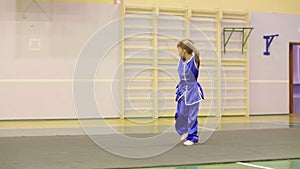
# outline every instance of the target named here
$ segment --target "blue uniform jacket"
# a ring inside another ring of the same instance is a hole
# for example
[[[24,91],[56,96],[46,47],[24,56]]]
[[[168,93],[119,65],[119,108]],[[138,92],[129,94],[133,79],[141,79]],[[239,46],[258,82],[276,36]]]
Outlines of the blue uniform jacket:
[[[203,90],[201,84],[197,82],[199,71],[199,65],[197,69],[195,62],[194,57],[193,55],[190,60],[185,63],[184,64],[185,59],[183,58],[180,59],[178,65],[178,72],[180,80],[180,81],[177,86],[176,97],[175,101],[179,101],[181,98],[185,99],[185,104],[188,105],[192,105],[199,102],[204,99],[204,95]],[[197,64],[200,65],[200,63]]]

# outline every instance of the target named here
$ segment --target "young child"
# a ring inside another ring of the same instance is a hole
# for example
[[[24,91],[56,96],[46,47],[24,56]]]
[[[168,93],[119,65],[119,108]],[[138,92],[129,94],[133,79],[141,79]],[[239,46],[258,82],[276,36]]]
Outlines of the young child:
[[[175,116],[176,121],[175,126],[177,133],[182,136],[180,140],[187,140],[183,144],[187,146],[194,145],[192,144],[198,143],[198,123],[197,119],[198,115],[200,101],[204,99],[204,95],[200,83],[197,82],[199,71],[200,62],[199,57],[199,52],[191,40],[187,39],[188,40],[183,40],[178,42],[177,47],[179,53],[180,59],[178,65],[178,72],[180,80],[179,84],[177,85],[176,98],[177,104],[177,108]]]

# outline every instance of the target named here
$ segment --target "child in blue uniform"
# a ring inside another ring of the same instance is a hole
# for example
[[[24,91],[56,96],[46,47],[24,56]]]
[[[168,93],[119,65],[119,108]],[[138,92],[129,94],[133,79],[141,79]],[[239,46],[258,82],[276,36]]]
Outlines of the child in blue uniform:
[[[192,145],[198,142],[198,123],[197,119],[199,110],[200,101],[204,99],[204,95],[200,83],[197,82],[199,71],[200,62],[199,57],[199,53],[197,49],[194,45],[192,41],[187,39],[182,41],[178,42],[177,47],[179,53],[180,59],[178,65],[178,72],[180,80],[179,84],[177,85],[176,98],[177,104],[177,108],[175,116],[176,121],[175,126],[177,133],[182,136],[182,140],[185,139],[184,145]]]

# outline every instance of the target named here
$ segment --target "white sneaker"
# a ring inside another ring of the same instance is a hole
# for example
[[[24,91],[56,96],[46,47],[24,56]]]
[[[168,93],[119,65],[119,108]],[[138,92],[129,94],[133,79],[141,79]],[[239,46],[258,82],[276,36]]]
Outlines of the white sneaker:
[[[188,135],[188,133],[183,133],[185,134],[181,135],[181,140],[180,138],[181,141],[185,140]]]
[[[195,144],[195,143],[189,140],[185,141],[183,144],[186,146],[190,146]]]

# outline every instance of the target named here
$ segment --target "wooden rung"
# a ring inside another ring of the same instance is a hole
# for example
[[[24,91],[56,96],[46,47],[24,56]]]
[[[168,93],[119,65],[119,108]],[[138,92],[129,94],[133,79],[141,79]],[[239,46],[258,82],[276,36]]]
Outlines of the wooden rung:
[[[199,81],[212,81],[219,80],[219,78],[207,78],[199,77]]]
[[[204,16],[214,16],[218,14],[220,12],[216,10],[210,10],[196,9],[191,9],[192,14],[193,16],[199,14],[197,15]]]
[[[246,11],[223,11],[222,14],[223,18],[233,18],[244,19],[248,16],[248,12]]]
[[[237,106],[225,106],[227,107],[223,107],[223,109],[246,109],[248,107],[242,106],[243,107]]]
[[[125,108],[126,111],[139,110],[153,110],[153,108],[140,108],[134,107],[136,108]]]
[[[226,97],[222,99],[229,100],[245,100],[249,98],[246,97]]]
[[[201,65],[200,70],[219,70],[217,68],[213,67],[206,67],[204,66],[206,65],[202,66]],[[200,60],[201,60],[201,59],[200,58]]]
[[[238,68],[227,68],[223,67],[222,70],[228,71],[232,70],[230,71],[246,71],[245,67],[244,69]]]
[[[152,16],[148,16],[135,14],[127,14],[126,16],[125,14],[125,19],[129,18],[130,19],[153,19],[153,17]]]
[[[167,98],[158,98],[158,100],[175,100],[175,97],[169,97]]]
[[[128,70],[137,70],[135,69],[140,70],[144,70],[145,68],[145,67],[126,67],[123,69]],[[146,67],[148,69],[154,69],[156,68],[152,67],[148,66],[150,67]]]
[[[207,90],[219,90],[216,88],[208,88],[204,87],[203,89],[204,91]]]
[[[247,88],[241,88],[235,87],[237,88],[222,88],[222,90],[247,90]]]
[[[178,49],[174,47],[160,47],[157,49],[162,50],[168,50],[177,51]]]
[[[218,107],[201,107],[200,105],[200,110],[203,109],[218,109]]]
[[[153,12],[155,8],[150,6],[136,6],[130,5],[132,6],[125,6],[125,12],[128,13],[132,13],[137,14],[135,13],[142,14],[146,14],[153,13]]]
[[[128,29],[148,29],[152,30],[153,28],[153,27],[139,26],[126,26],[123,28]],[[126,31],[126,30],[125,29],[125,31]]]
[[[164,65],[159,64],[160,67],[156,68],[159,70],[174,70],[172,71],[177,70],[177,66],[172,67],[174,66],[170,67],[161,67]]]
[[[236,39],[232,39],[231,38],[230,43],[242,43],[242,40]],[[226,51],[229,50],[230,52],[230,49],[226,49]],[[240,51],[240,50],[239,49],[239,51]]]
[[[131,98],[133,97],[129,98],[125,98],[124,100],[128,101],[131,100],[152,100],[152,98],[141,98],[143,97],[139,98],[137,97],[135,98]]]
[[[175,87],[173,88],[158,88],[161,90],[174,90],[175,92],[176,88]]]
[[[232,112],[234,111],[228,111],[230,112],[223,111],[222,116],[237,116],[246,115],[246,112],[242,111]]]
[[[210,19],[212,20],[208,19],[196,18],[191,18],[191,22],[205,22],[214,23],[217,21],[214,19]]]
[[[234,53],[232,52],[236,53],[241,51],[241,49],[226,49],[226,53],[230,52]],[[247,50],[244,50],[244,52],[247,52]],[[223,49],[220,51],[225,51]]]
[[[146,64],[151,64],[153,63],[153,59],[149,58],[125,58],[124,61],[125,65],[126,63],[129,64],[135,64],[140,65],[141,63]]]
[[[186,9],[178,8],[173,8],[161,7],[163,8],[159,8],[159,13],[162,14],[170,15],[174,16],[172,15],[177,15],[184,16],[186,12]]]
[[[221,80],[226,81],[245,81],[249,79],[245,78],[224,78]]]
[[[158,63],[163,64],[173,65],[177,65],[178,64],[178,60],[172,59],[174,60],[166,59],[158,59]]]
[[[159,20],[164,20],[162,21],[167,20],[169,20],[174,21],[172,20],[179,21],[184,21],[184,18],[178,17],[178,16],[164,17],[159,16],[158,19]]]
[[[171,37],[166,37],[162,35],[158,35],[158,40],[162,40],[175,41],[177,42],[179,40]]]
[[[157,108],[160,110],[176,110],[176,106],[172,107],[168,107],[164,108]]]
[[[125,88],[125,90],[154,90],[154,88]]]
[[[227,62],[247,62],[247,60],[245,59],[238,59],[233,58],[229,59],[222,59],[222,61]]]
[[[243,25],[247,23],[244,21],[231,21],[233,20],[229,21],[224,21],[223,19],[222,23],[236,24],[242,24]]]
[[[134,78],[126,78],[125,81],[132,81],[130,82],[139,81],[151,81],[154,79],[152,77],[146,78],[132,77]]]
[[[168,78],[158,78],[159,81],[169,81],[173,82],[174,81],[178,81],[180,79],[176,78],[178,79]]]
[[[148,36],[142,36],[136,35],[138,36],[133,35],[135,36],[131,36],[125,37],[125,40],[136,39],[148,39],[146,40],[150,39],[150,40],[154,39],[154,37]]]
[[[155,49],[153,47],[145,46],[125,46],[124,49],[140,49],[144,50],[149,49]]]
[[[185,30],[185,28],[181,28],[167,27],[160,27],[157,29],[162,30],[177,30],[181,31]]]
[[[198,41],[211,42],[215,42],[216,44],[217,40],[218,39],[206,38],[208,39],[198,38],[193,38],[194,41]]]
[[[198,29],[194,28],[192,29],[191,30],[191,31],[195,31],[206,32],[213,32],[214,33],[218,31],[214,29]]]

